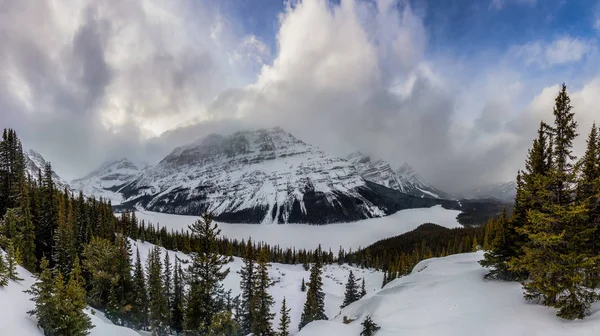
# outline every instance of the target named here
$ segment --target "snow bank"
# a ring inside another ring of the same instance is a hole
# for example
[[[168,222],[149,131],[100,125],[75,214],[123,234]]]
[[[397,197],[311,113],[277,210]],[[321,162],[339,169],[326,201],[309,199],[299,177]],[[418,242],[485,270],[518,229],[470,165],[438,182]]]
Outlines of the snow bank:
[[[313,249],[321,244],[324,250],[332,249],[336,253],[341,245],[347,250],[351,247],[354,251],[360,246],[365,247],[379,240],[402,234],[415,229],[420,225],[426,222],[431,222],[448,228],[461,227],[456,218],[461,211],[443,209],[440,205],[435,207],[403,210],[389,216],[362,220],[354,222],[324,225],[292,224],[267,225],[253,224],[239,224],[219,223],[222,235],[229,238],[246,239],[251,236],[254,241],[262,241],[273,245],[277,244],[284,248],[290,247]],[[135,213],[138,219],[143,219],[148,222],[157,223],[170,229],[178,230],[187,229],[189,225],[199,218],[194,216],[175,215],[139,210]]]
[[[373,320],[381,327],[376,336],[411,335],[496,335],[500,336],[513,335],[597,335],[600,331],[600,304],[593,306],[593,314],[583,321],[565,321],[555,316],[555,310],[526,302],[522,296],[521,286],[517,283],[482,280],[486,270],[480,267],[477,262],[483,257],[483,252],[479,252],[424,260],[416,266],[412,274],[392,281],[383,289],[369,295],[345,308],[340,315],[332,321],[321,321],[309,324],[297,336],[359,335],[362,329],[361,323],[367,315],[371,315]],[[348,325],[343,324],[343,316],[356,320]]]

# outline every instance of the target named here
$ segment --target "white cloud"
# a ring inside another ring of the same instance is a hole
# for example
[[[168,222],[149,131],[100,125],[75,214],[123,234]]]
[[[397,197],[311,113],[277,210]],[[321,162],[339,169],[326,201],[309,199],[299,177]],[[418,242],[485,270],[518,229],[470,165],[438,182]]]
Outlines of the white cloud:
[[[508,3],[513,3],[521,5],[527,5],[534,6],[537,2],[537,0],[491,0],[489,7],[497,10],[501,10]]]
[[[581,61],[583,58],[594,50],[593,44],[587,40],[567,36],[563,36],[550,42],[537,41],[512,47],[509,54],[518,59],[524,61],[526,65],[536,65],[542,68],[553,67],[551,66],[560,65]]]
[[[593,25],[595,29],[600,31],[600,15],[598,15],[595,20]]]

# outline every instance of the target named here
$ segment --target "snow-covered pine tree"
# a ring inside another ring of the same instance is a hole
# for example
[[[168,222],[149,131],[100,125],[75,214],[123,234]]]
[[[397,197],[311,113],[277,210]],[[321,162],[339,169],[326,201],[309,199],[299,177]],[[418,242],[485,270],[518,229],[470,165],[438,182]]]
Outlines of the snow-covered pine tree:
[[[273,335],[272,321],[274,314],[270,312],[274,302],[273,298],[268,291],[268,288],[273,285],[273,281],[270,279],[268,271],[269,264],[267,258],[267,251],[264,247],[260,251],[256,268],[254,283],[254,296],[251,305],[251,309],[253,312],[253,322],[251,328],[252,334],[258,336],[269,336]]]
[[[0,249],[0,287],[4,287],[8,285],[9,280],[7,262],[4,260],[3,253]]]
[[[360,334],[360,336],[373,336],[380,328],[376,323],[372,321],[372,319],[370,315],[368,315],[362,323],[363,329]]]
[[[251,237],[246,244],[244,255],[243,264],[239,272],[238,272],[241,278],[240,282],[241,294],[241,308],[242,314],[239,318],[241,323],[241,332],[247,334],[251,332],[252,325],[254,322],[254,310],[251,308],[251,304],[254,298],[254,292],[255,288],[254,284],[255,270],[255,263],[256,259]]]
[[[56,300],[54,299],[55,285],[52,272],[49,268],[49,262],[45,257],[41,259],[40,268],[40,272],[36,282],[29,289],[24,291],[24,292],[33,296],[30,300],[35,303],[35,308],[26,313],[36,317],[38,321],[38,327],[42,328],[46,335],[52,335],[53,329],[53,324],[57,314]]]
[[[356,301],[360,299],[359,294],[359,288],[352,270],[350,270],[349,273],[348,278],[345,289],[344,300],[340,308],[343,308]]]
[[[359,298],[361,298],[365,296],[367,294],[365,286],[365,281],[363,276],[361,286],[361,290],[359,296]]]
[[[291,309],[287,308],[286,302],[286,298],[284,296],[280,312],[279,329],[279,331],[278,336],[289,336],[290,334],[289,328],[290,322],[290,317],[289,312],[290,314]]]
[[[198,239],[199,248],[197,252],[192,253],[192,262],[188,269],[187,275],[189,286],[186,310],[185,312],[184,329],[186,333],[194,335],[203,335],[207,333],[212,322],[214,316],[217,312],[217,295],[219,290],[222,286],[222,282],[229,272],[229,268],[224,267],[231,261],[228,257],[218,254],[217,247],[217,236],[221,233],[218,228],[211,215],[205,213],[202,217],[189,227],[192,235]]]

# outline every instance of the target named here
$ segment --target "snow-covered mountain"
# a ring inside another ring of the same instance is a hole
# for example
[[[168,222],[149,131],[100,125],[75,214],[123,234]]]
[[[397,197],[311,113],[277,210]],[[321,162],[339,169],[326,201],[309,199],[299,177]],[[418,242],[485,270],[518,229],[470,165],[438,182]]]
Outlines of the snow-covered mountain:
[[[48,163],[41,154],[31,149],[27,149],[23,151],[25,162],[26,172],[35,180],[37,180],[40,170],[43,174],[46,164]],[[58,188],[62,190],[66,188],[70,189],[69,184],[63,179],[53,170],[52,173],[52,178]]]
[[[246,223],[312,223],[316,224],[352,221],[367,218],[384,216],[404,208],[425,207],[441,203],[421,200],[366,181],[351,163],[343,159],[327,155],[317,147],[307,144],[280,128],[238,132],[228,136],[213,134],[188,145],[176,148],[157,165],[144,171],[138,178],[120,190],[124,199],[124,206],[144,208],[148,210],[168,213],[197,215],[207,210],[213,213],[218,221]]]
[[[372,160],[371,157],[361,152],[354,152],[346,158],[356,169],[364,179],[407,194],[422,197],[451,199],[452,197],[446,193],[434,187],[423,179],[408,163],[403,164],[400,168],[394,170],[389,163],[383,160]]]
[[[463,194],[463,198],[476,199],[492,198],[507,202],[512,202],[516,194],[516,182],[512,181],[507,182],[493,183],[484,185],[465,192]]]
[[[122,200],[122,195],[117,191],[124,186],[137,178],[141,174],[141,170],[129,160],[124,158],[116,161],[106,162],[97,169],[84,177],[71,181],[71,185],[74,190],[80,191],[85,195],[90,196],[101,197],[105,199],[110,199],[113,204],[120,204]]]

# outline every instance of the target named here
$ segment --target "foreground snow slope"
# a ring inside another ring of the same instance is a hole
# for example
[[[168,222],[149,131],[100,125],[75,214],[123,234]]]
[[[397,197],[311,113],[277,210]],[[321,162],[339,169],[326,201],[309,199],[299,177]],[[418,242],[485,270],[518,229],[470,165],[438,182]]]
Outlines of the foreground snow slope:
[[[401,210],[396,213],[386,217],[367,219],[349,223],[326,225],[322,226],[302,224],[282,224],[272,225],[219,223],[222,235],[229,238],[246,239],[251,236],[253,240],[275,245],[279,245],[284,248],[290,247],[313,249],[321,244],[324,250],[331,249],[336,252],[340,247],[356,249],[360,246],[365,247],[379,240],[398,235],[413,230],[423,223],[430,222],[449,228],[461,227],[456,218],[460,211],[443,209],[440,205],[429,208],[425,208]],[[175,230],[187,229],[199,217],[150,212],[141,210],[136,213],[137,218]]]
[[[381,328],[376,336],[409,335],[496,335],[500,336],[515,335],[531,336],[536,335],[597,335],[600,331],[600,305],[595,305],[591,316],[581,321],[564,321],[555,316],[555,310],[528,303],[523,300],[521,286],[517,283],[511,283],[495,281],[484,281],[483,276],[487,271],[478,265],[477,261],[482,259],[483,252],[476,252],[426,260],[418,264],[411,275],[396,280],[388,284],[384,289],[368,295],[344,309],[341,314],[332,321],[324,321],[314,322],[306,326],[298,335],[303,336],[359,335],[362,329],[360,324],[367,315],[371,315],[373,319]],[[348,325],[342,323],[343,316],[356,320]]]
[[[36,281],[29,272],[19,266],[18,268],[19,276],[24,280],[19,282],[10,282],[7,287],[0,288],[0,335],[15,336],[43,336],[43,332],[37,328],[37,320],[33,317],[27,316],[27,311],[34,309],[34,303],[30,300],[31,296],[22,292],[28,289]],[[139,334],[133,330],[113,325],[112,323],[104,318],[101,313],[91,314],[91,310],[86,310],[92,321],[95,326],[91,331],[90,336],[139,336]]]

